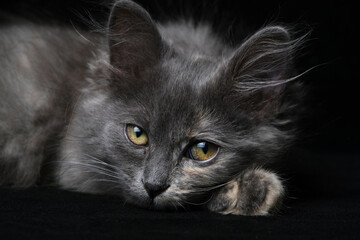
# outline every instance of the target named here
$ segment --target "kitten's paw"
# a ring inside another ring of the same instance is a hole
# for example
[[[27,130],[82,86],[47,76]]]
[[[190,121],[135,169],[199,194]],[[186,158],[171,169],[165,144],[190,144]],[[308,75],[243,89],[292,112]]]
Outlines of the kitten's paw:
[[[283,186],[277,175],[268,171],[260,169],[253,169],[244,172],[241,176],[221,189],[213,195],[212,199],[209,203],[208,208],[212,211],[224,214],[249,215],[266,215],[280,203],[284,192]]]

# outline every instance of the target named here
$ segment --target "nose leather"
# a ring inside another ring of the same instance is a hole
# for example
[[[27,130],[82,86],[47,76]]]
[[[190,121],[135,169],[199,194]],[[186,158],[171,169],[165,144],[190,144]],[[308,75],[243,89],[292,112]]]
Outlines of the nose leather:
[[[168,189],[170,185],[167,184],[163,185],[165,184],[158,185],[160,184],[155,184],[147,182],[144,183],[144,187],[150,198],[153,199],[164,192]]]

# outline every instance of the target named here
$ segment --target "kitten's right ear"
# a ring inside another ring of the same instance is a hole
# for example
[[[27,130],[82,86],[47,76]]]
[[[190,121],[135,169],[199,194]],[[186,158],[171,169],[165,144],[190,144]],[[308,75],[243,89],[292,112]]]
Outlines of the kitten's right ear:
[[[248,113],[257,119],[262,119],[267,116],[274,115],[286,83],[297,77],[292,77],[292,61],[295,53],[305,36],[297,39],[292,39],[289,32],[286,28],[279,26],[268,26],[256,32],[239,47],[230,59],[227,66],[227,81],[224,83],[231,88],[226,98],[231,104]]]
[[[122,0],[115,3],[111,11],[108,26],[108,40],[110,52],[110,62],[113,68],[119,73],[125,77],[139,80],[145,78],[146,74],[157,61],[160,58],[162,46],[161,37],[156,27],[149,14],[139,5],[131,1]]]

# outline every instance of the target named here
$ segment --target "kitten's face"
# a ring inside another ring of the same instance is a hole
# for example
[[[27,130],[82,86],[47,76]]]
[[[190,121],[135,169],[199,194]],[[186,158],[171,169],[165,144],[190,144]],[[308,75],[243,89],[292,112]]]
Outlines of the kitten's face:
[[[171,48],[169,43],[164,43],[156,27],[144,9],[132,2],[120,1],[114,6],[109,22],[109,52],[103,55],[101,62],[106,62],[105,66],[97,65],[91,71],[90,76],[95,84],[84,91],[75,108],[62,148],[63,161],[58,172],[58,181],[63,187],[89,192],[118,194],[129,202],[139,205],[160,208],[182,205],[188,203],[202,204],[211,197],[211,192],[234,178],[250,165],[255,165],[257,161],[270,158],[283,148],[287,135],[272,122],[279,108],[279,100],[283,89],[281,79],[287,76],[287,69],[291,52],[295,46],[289,39],[287,31],[280,27],[265,28],[256,33],[229,56],[194,58]]]
[[[73,164],[71,171],[82,172],[82,179],[76,180],[85,191],[106,192],[113,194],[119,194],[127,200],[144,206],[165,207],[191,202],[207,201],[209,191],[230,180],[247,165],[242,148],[246,141],[242,137],[251,126],[245,116],[240,113],[234,114],[233,109],[222,102],[215,88],[211,84],[222,78],[221,69],[217,69],[217,63],[206,60],[199,62],[190,62],[178,61],[174,57],[157,67],[144,83],[126,94],[113,94],[105,93],[106,97],[95,91],[79,105],[70,130],[73,137],[80,141],[76,141],[76,158],[80,158],[82,162]],[[151,192],[162,191],[153,197]],[[74,159],[70,162],[79,162]]]

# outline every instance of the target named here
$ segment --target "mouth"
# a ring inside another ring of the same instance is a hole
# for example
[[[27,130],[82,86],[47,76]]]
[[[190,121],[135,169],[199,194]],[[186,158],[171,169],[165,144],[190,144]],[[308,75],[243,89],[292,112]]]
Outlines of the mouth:
[[[148,208],[154,210],[176,210],[179,206],[180,208],[181,203],[178,202],[178,201],[166,199],[165,198],[161,196],[157,196],[156,198],[152,199],[149,200],[149,203]]]
[[[136,206],[152,210],[163,211],[186,210],[196,208],[200,208],[205,205],[211,200],[212,194],[211,192],[197,192],[195,193],[188,190],[183,190],[175,188],[171,186],[167,189],[161,193],[151,197],[145,189],[140,193],[132,196],[128,195],[126,202]]]

